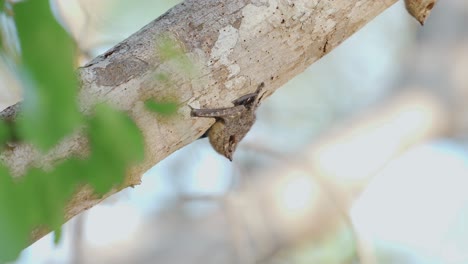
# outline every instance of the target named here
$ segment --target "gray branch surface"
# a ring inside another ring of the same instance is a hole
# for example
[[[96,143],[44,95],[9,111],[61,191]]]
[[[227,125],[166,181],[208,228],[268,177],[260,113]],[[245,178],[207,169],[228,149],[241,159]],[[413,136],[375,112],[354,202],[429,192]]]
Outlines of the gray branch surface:
[[[213,108],[230,106],[232,100],[246,94],[254,92],[262,81],[270,94],[333,49],[391,5],[398,0],[324,0],[188,0],[175,7],[105,53],[78,70],[81,87],[79,101],[82,111],[88,113],[96,103],[105,102],[129,113],[144,135],[146,151],[143,163],[129,170],[125,184],[112,191],[139,184],[142,174],[170,154],[197,139],[213,124],[214,120],[190,117],[190,106],[197,108]],[[87,141],[79,132],[63,141],[47,155],[41,155],[31,146],[19,145],[4,152],[0,157],[19,176],[31,164],[47,167],[72,155],[81,155],[87,152]],[[66,220],[96,204],[102,199],[95,198],[89,188],[82,188],[75,196],[66,209]],[[144,102],[149,99],[159,101],[176,100],[179,107],[174,117],[165,118],[145,109]],[[168,60],[161,50],[161,41],[169,39],[179,46],[193,65],[191,70],[183,70],[182,60]],[[34,239],[40,237],[44,232],[36,232]]]

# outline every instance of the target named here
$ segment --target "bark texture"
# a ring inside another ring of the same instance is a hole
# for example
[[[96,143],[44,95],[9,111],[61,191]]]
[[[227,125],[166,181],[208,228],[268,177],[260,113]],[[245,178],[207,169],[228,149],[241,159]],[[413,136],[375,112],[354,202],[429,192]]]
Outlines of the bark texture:
[[[88,113],[97,102],[106,102],[129,113],[141,130],[145,139],[146,154],[144,163],[129,170],[125,184],[117,189],[139,184],[143,173],[176,150],[199,138],[215,121],[203,118],[191,118],[189,105],[195,108],[213,108],[230,106],[233,99],[255,91],[261,82],[270,93],[304,70],[311,64],[326,54],[395,2],[396,0],[375,1],[371,0],[294,0],[187,0],[172,9],[108,51],[78,70],[81,87],[79,101],[82,111]],[[47,167],[71,155],[86,153],[87,140],[78,133],[65,140],[45,156],[41,155],[31,146],[18,145],[2,153],[0,157],[19,176],[31,163]],[[66,209],[67,219],[91,207],[100,201],[93,196],[91,190],[85,188],[78,192]],[[145,109],[143,102],[152,98],[158,101],[176,101],[179,107],[174,118],[163,118]],[[184,60],[168,59],[161,48],[167,40],[180,48],[193,66],[190,70],[183,70]],[[41,236],[39,231],[34,238]]]

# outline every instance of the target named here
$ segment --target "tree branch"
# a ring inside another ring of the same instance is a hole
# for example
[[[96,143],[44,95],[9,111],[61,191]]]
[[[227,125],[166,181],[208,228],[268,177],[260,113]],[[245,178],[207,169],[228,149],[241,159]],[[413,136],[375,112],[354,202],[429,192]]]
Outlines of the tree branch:
[[[141,130],[145,139],[145,161],[128,172],[125,184],[117,189],[139,184],[143,173],[173,152],[199,138],[212,124],[213,120],[202,118],[191,118],[189,105],[197,108],[229,106],[232,100],[248,93],[254,92],[261,82],[270,93],[304,70],[311,64],[326,54],[396,1],[352,0],[324,1],[299,0],[295,1],[277,0],[187,0],[172,9],[108,51],[77,70],[81,85],[79,103],[83,113],[89,113],[95,104],[105,102],[129,113]],[[79,132],[63,141],[47,155],[41,155],[31,146],[20,144],[0,154],[0,159],[9,166],[16,175],[21,175],[30,164],[48,167],[72,155],[81,155],[86,152],[87,141]],[[93,206],[101,200],[94,197],[91,190],[85,188],[77,193],[66,209],[66,220]],[[164,118],[144,109],[143,101],[152,98],[161,101],[168,100],[177,101],[179,107],[174,117]],[[193,70],[183,70],[184,60],[168,59],[161,49],[162,42],[167,39],[181,48],[192,65]],[[33,239],[39,238],[43,232],[38,232]],[[16,115],[14,110],[8,116]]]

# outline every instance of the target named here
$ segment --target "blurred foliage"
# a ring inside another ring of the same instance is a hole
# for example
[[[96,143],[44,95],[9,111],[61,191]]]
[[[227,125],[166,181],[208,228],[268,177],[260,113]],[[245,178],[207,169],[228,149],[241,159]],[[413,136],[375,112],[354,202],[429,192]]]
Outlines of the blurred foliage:
[[[167,36],[159,36],[158,40],[157,51],[162,62],[168,62],[173,63],[175,69],[191,76],[195,73],[195,66],[187,55],[184,48],[183,44],[171,37],[166,35]],[[156,77],[159,79],[161,74]]]
[[[14,5],[14,16],[20,41],[21,48],[22,62],[24,69],[23,85],[24,93],[24,105],[22,110],[23,116],[18,122],[19,132],[24,140],[34,143],[43,150],[50,148],[66,135],[72,132],[81,122],[81,116],[75,103],[77,91],[77,82],[74,70],[74,43],[71,38],[53,17],[49,5],[49,1],[36,1],[21,2]]]
[[[128,116],[116,112],[104,105],[99,105],[96,109],[95,117],[90,121],[89,136],[91,149],[92,153],[88,164],[90,173],[85,175],[86,179],[94,188],[99,193],[103,194],[109,191],[112,186],[117,182],[123,182],[125,174],[125,169],[135,161],[142,161],[144,153],[144,143],[138,128]],[[99,174],[99,178],[94,176]]]
[[[56,231],[56,240],[60,237],[60,227],[63,222],[64,208],[79,185],[88,184],[99,194],[107,193],[115,186],[123,183],[126,171],[129,166],[142,161],[144,153],[144,144],[142,136],[136,124],[124,113],[116,111],[105,105],[96,106],[93,116],[86,118],[80,114],[76,100],[78,86],[74,68],[74,44],[67,34],[58,24],[51,13],[48,0],[35,0],[22,2],[14,5],[14,24],[17,28],[21,49],[21,64],[17,65],[22,73],[20,77],[25,95],[22,105],[22,116],[10,124],[0,120],[0,150],[4,147],[9,138],[13,138],[36,145],[41,150],[45,151],[56,145],[59,141],[80,127],[88,137],[91,153],[86,159],[72,157],[60,163],[54,168],[45,171],[40,168],[30,168],[25,174],[18,178],[13,177],[7,168],[0,164],[0,263],[14,260],[29,243],[32,230],[38,227],[44,227]],[[164,105],[154,111],[170,112],[172,104]]]
[[[22,197],[18,197],[17,187],[14,183],[6,168],[0,165],[0,246],[0,262],[2,263],[9,260],[13,260],[22,248],[26,244],[29,233],[29,229],[25,228],[28,224],[29,219],[25,217],[27,208],[22,207],[24,201]]]
[[[63,216],[65,206],[78,185],[85,183],[89,184],[100,194],[107,193],[114,185],[122,183],[125,175],[125,168],[143,159],[143,140],[136,125],[124,114],[113,110],[106,106],[102,105],[96,108],[95,114],[89,121],[88,132],[92,153],[87,160],[72,158],[60,164],[51,171],[46,171],[36,168],[30,170],[16,182],[15,182],[5,167],[0,167],[0,235],[0,262],[10,261],[14,259],[21,250],[28,245],[29,235],[33,228],[44,226],[52,230],[58,230],[64,221]],[[120,145],[119,142],[126,142]]]
[[[96,106],[91,117],[84,117],[79,111],[76,98],[78,85],[74,68],[75,44],[53,16],[47,0],[32,0],[13,4],[1,1],[0,6],[14,12],[0,13],[8,24],[1,25],[2,51],[6,41],[10,49],[17,52],[3,52],[4,56],[15,65],[25,95],[21,106],[22,115],[10,124],[0,120],[0,149],[4,149],[8,141],[13,138],[19,142],[31,143],[44,152],[48,151],[66,136],[79,129],[88,137],[90,153],[86,158],[71,157],[46,170],[36,167],[31,167],[20,177],[13,177],[7,167],[0,163],[0,263],[14,260],[29,243],[32,230],[39,227],[55,231],[56,242],[60,237],[60,228],[64,220],[64,208],[79,185],[90,185],[97,194],[103,195],[124,182],[125,174],[128,167],[143,160],[144,156],[144,141],[136,124],[124,113],[114,110],[103,104]],[[168,38],[161,38],[157,53],[170,65],[186,74],[191,73],[194,68],[180,43]],[[166,102],[147,101],[146,106],[149,110],[165,115],[171,115],[177,111],[178,104],[176,97]],[[167,76],[165,82],[169,82]]]
[[[154,112],[164,115],[168,116],[174,114],[177,110],[178,108],[177,103],[173,102],[157,102],[153,100],[149,100],[145,102],[145,104],[146,108]]]
[[[172,39],[168,36],[160,37],[157,49],[160,53],[162,61],[180,58],[182,53],[183,54],[183,48],[180,43]]]

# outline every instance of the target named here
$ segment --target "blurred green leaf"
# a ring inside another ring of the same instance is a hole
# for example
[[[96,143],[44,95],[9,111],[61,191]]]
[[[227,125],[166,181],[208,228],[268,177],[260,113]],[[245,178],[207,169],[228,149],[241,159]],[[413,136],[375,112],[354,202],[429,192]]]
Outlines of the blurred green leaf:
[[[159,42],[158,49],[160,55],[162,60],[168,60],[175,59],[179,57],[185,53],[182,47],[178,42],[174,40],[169,37],[162,37]]]
[[[157,80],[161,82],[168,82],[169,80],[169,78],[167,74],[159,73],[156,76],[156,80]]]
[[[81,120],[76,101],[77,82],[74,70],[74,45],[73,41],[53,17],[47,0],[35,0],[16,3],[14,6],[15,20],[20,40],[23,66],[25,67],[25,75],[22,79],[24,88],[23,116],[19,121],[19,132],[25,139],[34,143],[42,149],[50,148],[59,140],[75,129]]]
[[[58,245],[62,236],[62,228],[58,228],[54,230],[54,244],[57,245]]]
[[[31,223],[24,212],[24,200],[20,197],[22,193],[18,192],[18,187],[13,181],[6,168],[0,165],[0,244],[0,263],[14,260],[19,252],[27,245]]]
[[[69,160],[60,165],[54,170],[50,172],[46,172],[38,169],[32,169],[17,182],[14,181],[5,168],[0,167],[0,235],[0,263],[8,261],[14,260],[17,256],[28,244],[30,237],[31,231],[38,226],[43,226],[52,229],[59,230],[63,222],[64,209],[80,179],[74,175],[77,170],[73,160]],[[56,232],[56,239],[59,239],[60,232]],[[72,177],[68,177],[70,173]]]
[[[94,117],[89,119],[87,129],[91,151],[89,159],[76,159],[72,158],[61,163],[51,170],[46,171],[36,168],[32,168],[18,180],[13,180],[7,169],[0,165],[0,263],[13,260],[29,242],[31,231],[39,226],[56,230],[55,236],[56,242],[60,237],[60,227],[64,220],[64,208],[79,184],[87,183],[94,187],[95,191],[102,194],[108,191],[114,186],[123,182],[127,168],[139,161],[143,160],[144,152],[143,138],[138,128],[127,115],[100,104],[96,109]],[[77,93],[77,82],[73,67],[73,43],[66,33],[57,23],[50,12],[49,0],[30,0],[14,4],[15,21],[21,45],[22,55],[22,83],[25,89],[25,98],[22,105],[22,116],[16,122],[19,135],[25,140],[34,143],[43,150],[51,147],[81,124],[82,118],[75,101]],[[0,149],[10,136],[11,128],[4,122],[0,120]],[[161,113],[171,113],[176,111],[176,104],[158,104],[153,106]]]
[[[95,191],[102,194],[108,191],[114,186],[123,182],[127,166],[143,160],[144,156],[144,143],[139,129],[129,117],[123,113],[115,111],[104,105],[100,105],[96,107],[95,116],[89,121],[89,138],[92,153],[88,165],[90,174],[86,176],[88,181],[95,189]]]
[[[24,176],[20,186],[26,199],[32,199],[26,203],[30,208],[26,208],[28,212],[31,212],[29,218],[33,220],[35,225],[45,225],[51,229],[59,228],[64,221],[63,216],[63,211],[69,196],[71,195],[71,187],[75,187],[78,180],[75,178],[67,178],[67,174],[61,175],[55,171],[47,173],[42,170],[36,169],[32,169]]]
[[[150,110],[163,115],[170,115],[174,114],[177,110],[178,109],[178,105],[174,102],[157,102],[153,100],[149,100],[145,102],[145,106]]]
[[[182,43],[174,39],[169,36],[163,36],[159,38],[157,47],[157,51],[162,61],[171,61],[175,62],[175,66],[184,73],[192,76],[195,72],[195,67],[193,63],[187,55]]]

